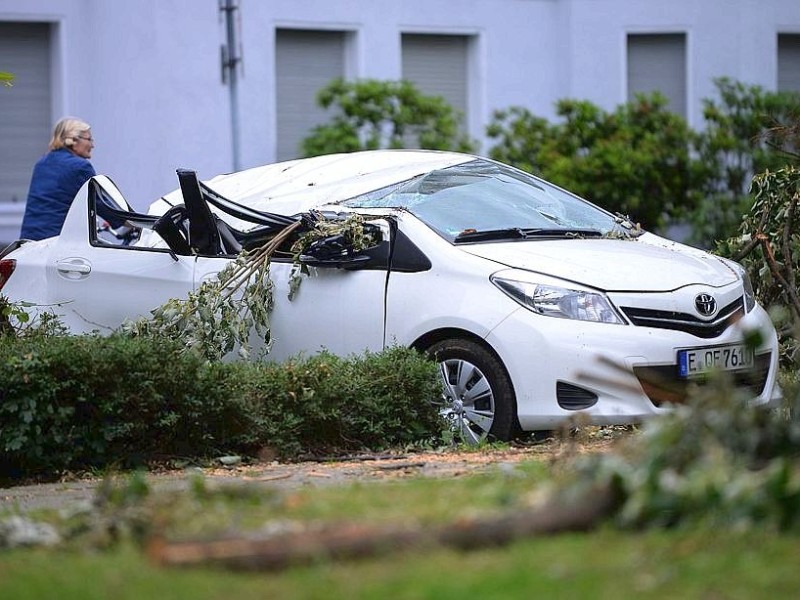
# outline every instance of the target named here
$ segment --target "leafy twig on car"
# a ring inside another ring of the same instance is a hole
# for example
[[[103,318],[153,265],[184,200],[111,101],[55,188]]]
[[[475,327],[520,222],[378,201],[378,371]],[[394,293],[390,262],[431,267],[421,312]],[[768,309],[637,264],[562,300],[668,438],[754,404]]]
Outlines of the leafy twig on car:
[[[270,314],[273,307],[273,285],[269,275],[270,261],[275,252],[289,241],[309,221],[299,220],[283,229],[263,245],[249,251],[244,251],[214,279],[203,282],[196,292],[191,292],[186,299],[171,299],[151,312],[152,317],[124,323],[121,328],[123,332],[138,336],[161,336],[182,341],[187,351],[197,351],[209,360],[217,360],[236,349],[240,357],[249,358],[252,350],[249,339],[253,330],[263,341],[262,353],[268,353],[271,345],[270,330]],[[329,220],[319,215],[314,215],[312,227],[301,235],[290,247],[295,262],[290,283],[289,299],[293,298],[300,284],[300,274],[304,271],[300,263],[300,256],[314,241],[333,235],[342,235],[348,242],[348,246],[357,251],[374,244],[373,236],[365,230],[363,216],[353,214],[342,220]]]

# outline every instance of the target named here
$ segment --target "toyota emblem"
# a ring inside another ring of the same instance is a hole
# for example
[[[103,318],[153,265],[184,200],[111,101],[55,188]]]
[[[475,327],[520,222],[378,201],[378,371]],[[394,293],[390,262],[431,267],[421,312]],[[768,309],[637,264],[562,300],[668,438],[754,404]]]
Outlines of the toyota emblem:
[[[695,306],[697,311],[700,315],[708,317],[714,314],[717,309],[717,303],[713,296],[703,292],[695,297]]]

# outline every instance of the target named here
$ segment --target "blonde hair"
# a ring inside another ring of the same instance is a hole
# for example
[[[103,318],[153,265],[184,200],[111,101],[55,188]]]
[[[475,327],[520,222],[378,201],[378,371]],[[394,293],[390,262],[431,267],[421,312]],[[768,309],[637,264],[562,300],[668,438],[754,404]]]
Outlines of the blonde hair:
[[[91,128],[89,124],[75,117],[65,117],[58,121],[55,126],[49,145],[49,150],[55,150],[63,148],[69,148],[75,144],[75,140],[83,134],[88,133]]]

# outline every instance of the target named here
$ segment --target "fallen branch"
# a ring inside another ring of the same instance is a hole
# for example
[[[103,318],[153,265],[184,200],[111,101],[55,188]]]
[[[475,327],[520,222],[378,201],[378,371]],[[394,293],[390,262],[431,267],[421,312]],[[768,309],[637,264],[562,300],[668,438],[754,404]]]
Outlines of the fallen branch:
[[[585,531],[595,527],[616,510],[619,501],[610,485],[588,489],[581,497],[569,502],[555,495],[540,507],[497,516],[465,519],[439,527],[380,526],[348,523],[317,529],[294,531],[263,537],[242,537],[200,541],[168,541],[162,538],[152,538],[147,550],[150,559],[161,566],[192,566],[203,565],[220,566],[237,570],[275,570],[327,560],[343,560],[377,556],[410,549],[416,550],[443,547],[465,550],[504,545],[525,538],[571,531]]]

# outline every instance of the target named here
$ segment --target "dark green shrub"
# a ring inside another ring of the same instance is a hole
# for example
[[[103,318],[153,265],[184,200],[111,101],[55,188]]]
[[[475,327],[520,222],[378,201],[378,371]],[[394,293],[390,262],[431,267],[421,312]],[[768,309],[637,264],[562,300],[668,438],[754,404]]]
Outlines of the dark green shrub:
[[[394,349],[345,360],[326,354],[281,365],[243,363],[208,363],[193,353],[182,352],[179,343],[156,338],[113,336],[0,337],[0,478],[53,473],[65,470],[114,465],[129,467],[169,457],[212,457],[231,452],[246,454],[268,445],[284,457],[334,450],[372,449],[430,439],[438,434],[442,424],[430,401],[440,393],[434,364],[410,350]]]
[[[661,94],[639,95],[635,101],[618,106],[614,112],[607,112],[588,101],[560,100],[555,107],[560,122],[552,124],[521,107],[495,112],[486,134],[497,142],[490,152],[491,157],[543,177],[611,211],[625,213],[649,228],[656,228],[666,223],[669,218],[680,215],[697,201],[692,193],[696,168],[690,157],[690,148],[695,135],[680,116],[666,110],[667,101]]]
[[[325,352],[308,359],[295,359],[283,364],[261,364],[252,369],[247,387],[247,402],[259,405],[265,440],[281,454],[295,454],[305,451],[341,451],[384,448],[432,439],[442,431],[442,421],[430,402],[442,394],[435,364],[409,349],[391,348],[380,353],[344,359]]]
[[[410,81],[385,81],[369,79],[354,81],[335,79],[317,93],[318,104],[324,108],[335,108],[334,115],[330,122],[316,127],[302,143],[303,156],[313,156],[330,153],[405,147],[445,150],[471,151],[475,146],[462,131],[460,124],[461,116],[441,97],[422,94]]]
[[[225,374],[190,354],[180,355],[178,344],[113,336],[58,336],[0,340],[0,446],[6,462],[21,472],[31,470],[56,470],[114,463],[130,465],[161,455],[205,455],[244,442],[252,425],[252,418],[236,397],[227,396]]]
[[[792,160],[791,152],[797,149],[796,139],[792,134],[792,127],[800,118],[800,93],[776,92],[724,78],[714,80],[719,98],[703,100],[703,113],[706,124],[697,141],[698,164],[705,174],[700,179],[702,186],[698,191],[703,199],[691,215],[695,241],[707,244],[734,236],[743,218],[750,211],[754,196],[749,192],[754,174],[783,167]]]

